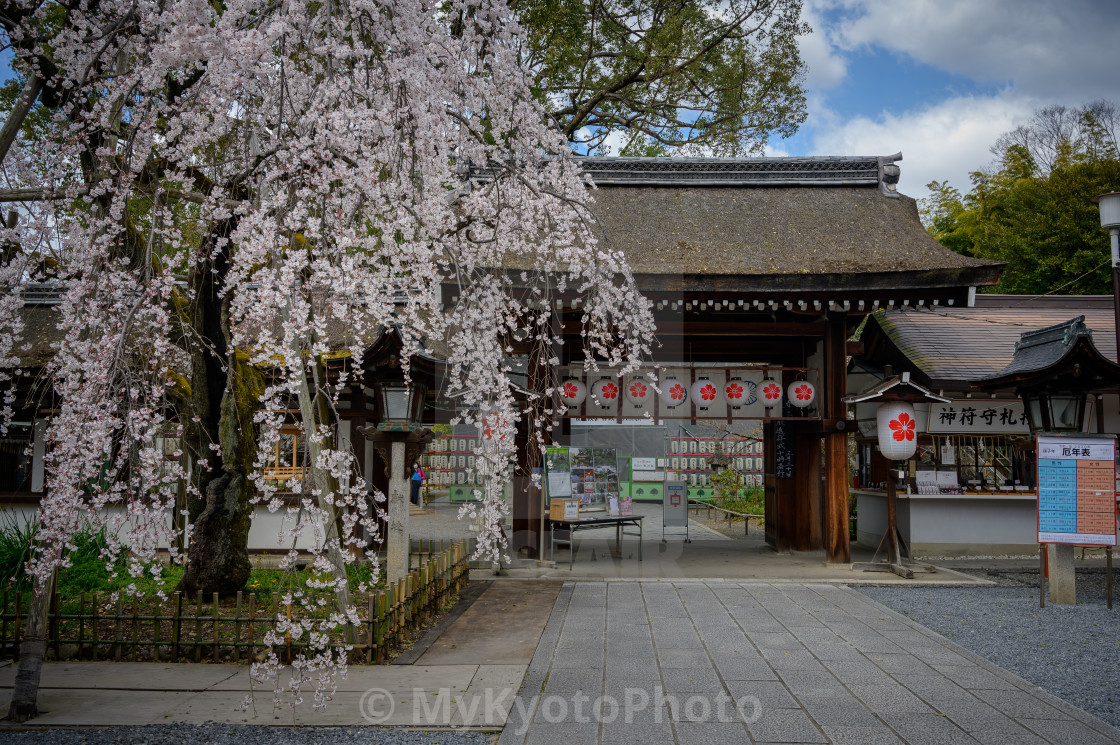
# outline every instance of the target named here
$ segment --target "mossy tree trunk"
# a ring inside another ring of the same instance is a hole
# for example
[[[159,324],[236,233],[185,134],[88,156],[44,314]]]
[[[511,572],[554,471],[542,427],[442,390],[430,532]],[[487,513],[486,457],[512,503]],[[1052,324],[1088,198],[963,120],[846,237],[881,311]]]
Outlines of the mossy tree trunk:
[[[193,415],[184,422],[186,449],[193,457],[192,476],[198,491],[188,498],[188,515],[193,527],[187,552],[187,564],[178,589],[189,595],[232,595],[246,586],[251,568],[248,556],[248,539],[255,488],[250,478],[256,454],[256,436],[253,419],[264,386],[262,374],[248,363],[248,356],[235,350],[231,344],[227,298],[218,295],[229,265],[220,248],[211,263],[199,263],[189,276],[195,300],[184,310],[185,322],[190,329],[191,371],[189,410]],[[232,220],[211,233],[213,238],[228,237],[233,227]]]

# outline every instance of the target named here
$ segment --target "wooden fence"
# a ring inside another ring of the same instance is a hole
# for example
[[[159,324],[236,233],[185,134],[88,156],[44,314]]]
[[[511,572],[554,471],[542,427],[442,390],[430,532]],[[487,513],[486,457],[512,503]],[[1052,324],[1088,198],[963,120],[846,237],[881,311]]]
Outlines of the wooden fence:
[[[207,602],[201,597],[191,600],[176,592],[163,601],[118,598],[110,608],[105,593],[82,593],[78,599],[63,600],[56,594],[52,599],[48,625],[48,655],[56,659],[172,661],[251,661],[268,648],[262,639],[280,615],[292,617],[292,606],[279,604],[281,592],[263,596],[242,592],[222,602],[216,594]],[[466,541],[413,543],[410,548],[410,572],[406,577],[357,601],[360,622],[351,660],[384,663],[391,651],[401,646],[411,631],[419,628],[443,611],[447,603],[464,589],[469,576],[469,553]],[[0,594],[0,657],[16,658],[31,594],[5,591]],[[289,639],[277,652],[282,660],[290,661],[307,643]]]

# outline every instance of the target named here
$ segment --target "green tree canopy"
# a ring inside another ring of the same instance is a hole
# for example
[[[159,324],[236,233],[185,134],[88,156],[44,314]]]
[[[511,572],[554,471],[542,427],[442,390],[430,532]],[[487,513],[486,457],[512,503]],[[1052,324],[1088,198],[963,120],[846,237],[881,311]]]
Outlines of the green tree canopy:
[[[971,174],[972,188],[965,194],[941,181],[928,184],[931,194],[922,204],[923,218],[929,232],[945,246],[961,254],[1008,262],[1000,282],[992,291],[1019,294],[1106,294],[1111,292],[1109,236],[1100,228],[1099,211],[1092,198],[1104,192],[1120,190],[1120,154],[1117,149],[1115,106],[1107,102],[1098,102],[1075,109],[1055,107],[1039,110],[1030,123],[1002,136],[992,148],[998,158],[992,168]]]
[[[713,155],[760,153],[771,134],[791,135],[806,116],[803,82],[805,67],[799,55],[796,38],[811,31],[800,19],[801,0],[513,0],[511,4],[527,32],[521,54],[535,75],[537,93],[570,142],[589,152],[603,153],[608,136],[621,134],[624,144],[611,154],[656,155],[681,147]]]

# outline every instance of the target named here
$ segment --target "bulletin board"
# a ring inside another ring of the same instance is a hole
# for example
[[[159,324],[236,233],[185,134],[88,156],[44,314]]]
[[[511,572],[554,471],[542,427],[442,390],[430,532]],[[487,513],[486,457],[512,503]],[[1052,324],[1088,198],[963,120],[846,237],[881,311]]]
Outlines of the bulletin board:
[[[1038,543],[1113,546],[1117,544],[1116,490],[1116,439],[1110,435],[1083,435],[1069,436],[1037,435],[1038,469]]]

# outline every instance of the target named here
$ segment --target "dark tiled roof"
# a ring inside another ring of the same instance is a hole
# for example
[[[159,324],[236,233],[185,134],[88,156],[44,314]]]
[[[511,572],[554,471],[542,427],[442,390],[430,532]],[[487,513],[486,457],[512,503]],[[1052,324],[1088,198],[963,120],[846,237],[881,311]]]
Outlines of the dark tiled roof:
[[[1067,296],[1034,298],[1022,296],[994,295],[977,295],[975,307],[882,311],[872,316],[861,337],[869,351],[877,338],[883,336],[927,379],[938,385],[947,386],[955,382],[967,388],[969,382],[996,375],[1012,362],[1016,344],[1023,333],[1064,322],[1077,315],[1084,315],[1086,327],[1093,331],[1093,342],[1102,355],[1113,361],[1117,360],[1114,321],[1113,300],[1111,296]],[[872,350],[871,355],[876,359],[884,354],[883,350]]]
[[[994,375],[986,378],[1000,378],[1010,375],[1034,372],[1053,366],[1062,360],[1073,346],[1082,338],[1092,340],[1092,333],[1085,325],[1083,315],[1068,321],[1023,333],[1015,345],[1012,360],[1007,366]]]

